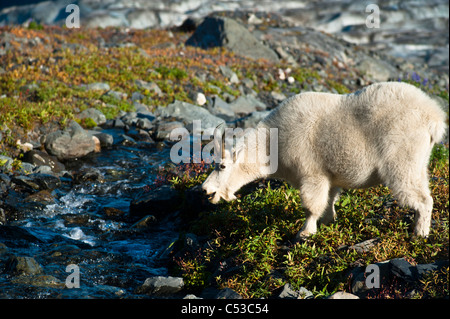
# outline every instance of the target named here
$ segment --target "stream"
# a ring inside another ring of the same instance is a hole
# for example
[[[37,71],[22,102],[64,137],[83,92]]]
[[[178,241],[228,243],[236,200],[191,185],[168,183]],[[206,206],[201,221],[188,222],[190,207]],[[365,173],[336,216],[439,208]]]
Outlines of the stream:
[[[26,216],[8,224],[6,231],[0,239],[7,247],[3,255],[0,248],[0,260],[6,263],[8,256],[31,256],[41,265],[42,269],[37,276],[20,276],[6,272],[0,274],[0,298],[141,298],[146,296],[136,292],[136,288],[142,285],[147,277],[163,275],[167,275],[168,270],[163,265],[160,258],[168,247],[178,238],[175,219],[159,220],[150,227],[143,230],[133,228],[133,224],[137,220],[130,220],[127,215],[133,196],[153,183],[159,168],[167,163],[169,156],[169,147],[159,149],[144,144],[126,145],[116,143],[112,148],[104,150],[91,156],[86,160],[70,164],[67,170],[93,168],[99,171],[103,177],[103,181],[86,181],[79,184],[72,183],[70,178],[61,178],[62,186],[52,191],[55,201],[46,205],[28,205]],[[66,281],[69,275],[75,275],[74,267],[78,273],[79,287],[67,288]],[[119,133],[112,130],[103,130],[117,139]],[[8,232],[13,234],[8,242]]]

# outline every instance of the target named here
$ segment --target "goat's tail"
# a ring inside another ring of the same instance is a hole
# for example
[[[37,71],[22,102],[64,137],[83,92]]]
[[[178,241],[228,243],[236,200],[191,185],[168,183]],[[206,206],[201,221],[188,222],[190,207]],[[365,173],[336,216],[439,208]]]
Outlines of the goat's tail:
[[[441,142],[448,131],[447,129],[448,127],[448,119],[446,115],[445,118],[435,119],[430,120],[429,124],[428,125],[428,129],[431,136],[431,143],[433,144]]]

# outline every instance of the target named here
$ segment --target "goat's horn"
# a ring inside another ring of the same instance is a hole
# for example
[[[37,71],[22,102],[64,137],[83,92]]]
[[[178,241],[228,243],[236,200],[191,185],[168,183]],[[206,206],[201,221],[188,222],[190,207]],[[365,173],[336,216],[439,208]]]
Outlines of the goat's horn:
[[[221,142],[220,146],[221,152],[221,158],[224,159],[225,153],[225,132],[226,126],[225,122],[221,122],[215,129],[215,135],[214,133],[215,138],[218,138],[220,133]],[[217,146],[219,146],[218,144]]]

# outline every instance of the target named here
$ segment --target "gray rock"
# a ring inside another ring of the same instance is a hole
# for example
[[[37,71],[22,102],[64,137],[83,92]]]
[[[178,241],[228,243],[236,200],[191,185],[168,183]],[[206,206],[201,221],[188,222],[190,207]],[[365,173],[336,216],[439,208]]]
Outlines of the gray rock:
[[[381,82],[386,81],[393,78],[397,75],[397,71],[391,65],[384,61],[372,58],[367,56],[361,62],[356,65],[356,69],[367,77],[373,81],[377,82]]]
[[[373,238],[351,246],[350,245],[349,249],[353,249],[358,253],[360,254],[368,252],[380,242],[381,242],[381,239],[379,238]]]
[[[94,182],[103,183],[104,181],[104,177],[102,173],[101,173],[99,169],[92,167],[85,167],[74,173],[74,182],[77,183]]]
[[[224,47],[237,54],[254,59],[262,58],[274,62],[278,62],[279,60],[277,54],[271,49],[260,42],[243,26],[234,20],[226,17],[207,17],[198,27],[194,33],[186,42],[187,45],[195,46],[203,48],[220,47]]]
[[[146,130],[149,130],[153,128],[153,125],[151,121],[146,118],[139,118],[136,123],[136,127]]]
[[[65,168],[64,164],[60,163],[55,156],[48,155],[47,153],[37,150],[32,150],[24,154],[23,161],[28,162],[38,167],[45,166],[46,166],[50,167],[52,172],[58,173],[64,170],[65,170]],[[39,173],[38,170],[34,172]]]
[[[174,103],[170,104],[166,107],[158,107],[155,112],[156,116],[161,116],[162,118],[173,117],[179,121],[183,122],[186,127],[192,127],[194,120],[201,120],[201,127],[202,131],[203,131],[209,128],[215,128],[220,124],[224,122],[224,120],[218,117],[211,114],[207,109],[186,102],[176,101]]]
[[[184,283],[183,278],[179,277],[175,277],[167,276],[169,277],[159,276],[151,277],[146,279],[144,283],[139,290],[140,293],[146,293],[152,295],[167,295],[174,294],[182,290]]]
[[[262,111],[260,112],[253,112],[248,116],[237,122],[238,126],[244,129],[249,128],[255,128],[257,124],[267,116],[272,111]]]
[[[123,100],[127,99],[128,95],[127,93],[111,90],[107,92],[106,95],[112,97],[117,100]]]
[[[219,97],[220,96],[213,96],[212,98],[212,102],[209,106],[208,104],[208,109],[212,114],[222,118],[225,116],[226,120],[231,120],[235,118],[235,114],[230,105]]]
[[[28,285],[36,287],[58,288],[61,289],[65,287],[65,283],[62,282],[55,277],[50,275],[35,275],[31,276],[21,276],[15,277],[10,281],[15,284]]]
[[[220,65],[219,68],[221,72],[228,80],[231,84],[235,84],[239,83],[239,79],[235,72],[230,69],[229,67],[222,65]]]
[[[93,136],[97,137],[100,142],[101,147],[110,147],[113,145],[114,141],[114,139],[112,135],[103,132],[91,130],[87,130],[87,133]]]
[[[39,185],[39,189],[42,190],[52,190],[57,188],[61,186],[61,182],[59,178],[54,176],[50,174],[37,173],[33,173],[33,174],[26,175]]]
[[[13,159],[7,156],[1,155],[0,156],[0,172],[7,172],[12,170],[12,167]]]
[[[25,175],[13,176],[11,181],[16,184],[30,189],[39,190],[53,190],[61,185],[59,178],[49,174],[33,173],[34,174]]]
[[[155,138],[159,140],[168,139],[172,130],[179,128],[184,128],[184,124],[178,121],[173,121],[171,122],[163,122],[158,124],[156,133]]]
[[[326,298],[329,299],[360,299],[359,297],[353,294],[345,292],[346,291],[339,291]]]
[[[68,160],[83,157],[95,150],[95,143],[91,136],[85,132],[83,128],[79,124],[72,120],[64,131],[56,131],[45,136],[45,148],[48,153],[55,156],[60,160]]]
[[[306,288],[302,287],[301,286],[299,290],[293,290],[291,285],[289,284],[285,284],[282,289],[279,295],[278,294],[278,298],[285,299],[308,299],[313,298],[313,294],[308,290]]]
[[[105,91],[109,91],[110,89],[110,88],[109,84],[101,82],[95,82],[97,83],[92,83],[85,86],[87,89],[88,90],[94,90]]]
[[[152,82],[148,82],[141,80],[138,79],[134,81],[137,87],[142,89],[147,90],[150,92],[154,92],[155,93],[160,97],[164,95],[162,91],[156,83]]]
[[[403,258],[396,258],[389,261],[390,268],[393,275],[406,281],[416,281],[422,278],[426,273],[430,271],[434,271],[438,270],[443,267],[448,267],[449,261],[447,260],[438,261],[434,263],[428,264],[419,264],[415,266],[411,265],[408,261]]]
[[[34,258],[30,257],[16,256],[12,256],[7,260],[5,268],[6,272],[18,275],[34,275],[41,274],[43,270],[41,266]]]
[[[251,95],[247,95],[245,96],[241,96],[239,97],[234,101],[230,104],[230,107],[236,114],[247,115],[253,112],[258,111],[264,111],[267,107],[266,105]]]

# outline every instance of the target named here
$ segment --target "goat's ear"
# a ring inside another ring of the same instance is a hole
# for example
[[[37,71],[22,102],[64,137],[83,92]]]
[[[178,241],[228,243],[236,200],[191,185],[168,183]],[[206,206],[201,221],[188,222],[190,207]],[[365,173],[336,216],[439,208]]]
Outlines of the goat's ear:
[[[214,131],[214,145],[216,150],[219,150],[222,159],[224,159],[225,141],[225,132],[226,126],[225,122],[223,122],[217,126]]]

